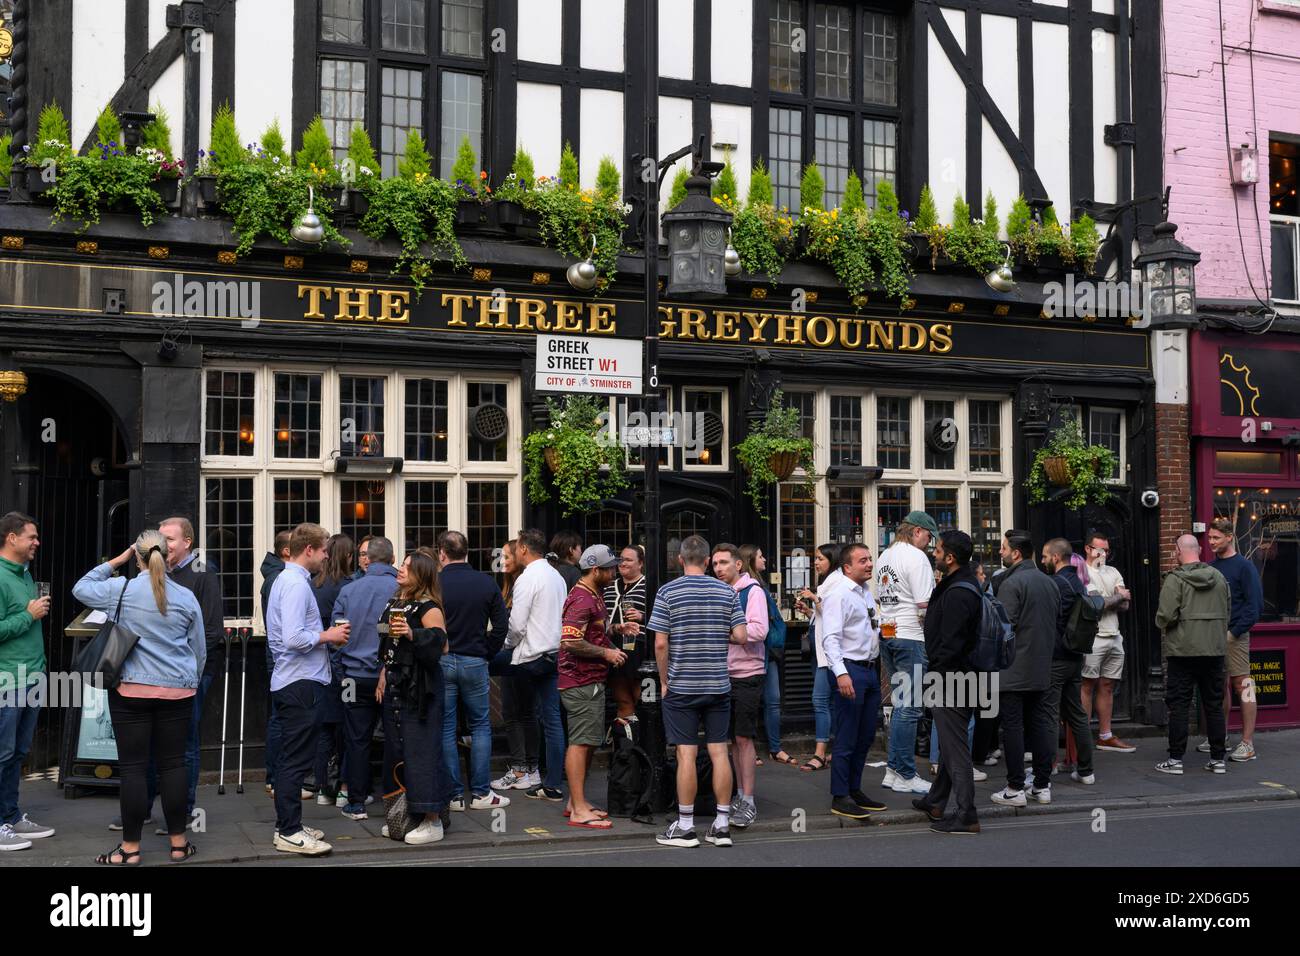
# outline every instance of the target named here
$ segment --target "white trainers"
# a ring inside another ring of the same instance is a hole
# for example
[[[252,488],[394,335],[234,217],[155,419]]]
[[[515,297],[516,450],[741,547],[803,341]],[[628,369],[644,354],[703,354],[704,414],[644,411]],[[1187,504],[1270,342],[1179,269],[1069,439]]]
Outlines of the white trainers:
[[[1197,745],[1196,750],[1200,753],[1211,753],[1211,747],[1208,738]]]
[[[332,850],[332,846],[315,836],[306,827],[289,837],[276,832],[273,844],[276,850],[308,856],[319,856],[327,854]]]
[[[303,800],[308,800],[317,795],[317,791],[302,787],[300,793],[300,798]]]
[[[1050,785],[1040,789],[1036,787],[1031,788],[1030,796],[1040,804],[1050,804],[1052,800]]]
[[[426,819],[415,828],[407,833],[404,838],[404,842],[409,845],[425,845],[442,841],[445,835],[441,821],[436,819],[431,821]]]
[[[450,798],[448,806],[450,810],[456,812],[464,812],[466,809],[466,803],[463,795]]]
[[[510,799],[506,797],[499,795],[490,790],[487,794],[480,796],[473,797],[470,803],[471,809],[491,809],[505,807],[510,804]]]
[[[1087,786],[1095,785],[1096,781],[1095,774],[1089,774],[1085,776],[1081,776],[1077,770],[1071,772],[1071,779],[1076,782]]]
[[[905,779],[897,776],[891,788],[895,792],[924,794],[930,790],[931,783],[923,778],[919,774],[909,779]]]
[[[973,780],[976,782],[982,782],[988,780],[988,774],[977,767],[973,767]]]
[[[522,784],[516,787],[516,789],[523,789],[527,790],[542,785],[542,779],[539,771],[535,769],[527,772],[524,776]]]
[[[0,826],[0,851],[17,851],[27,849],[33,845],[31,840],[17,835],[11,825],[5,824]]]
[[[1184,772],[1183,762],[1179,759],[1170,758],[1155,765],[1155,769],[1160,772],[1173,775],[1182,775]]]
[[[887,768],[886,772],[882,780],[881,785],[882,789],[893,789],[895,784],[899,778],[895,771]]]
[[[38,839],[50,837],[55,834],[55,828],[39,824],[31,820],[25,812],[19,821],[12,825],[13,832],[22,839]]]
[[[1229,759],[1239,762],[1245,762],[1256,759],[1256,753],[1252,743],[1242,740],[1229,756]]]
[[[316,797],[316,804],[322,806],[335,806],[338,797],[332,798],[324,793],[318,793]],[[344,805],[346,805],[346,798],[344,798]]]
[[[1002,757],[1002,752],[1000,749],[996,749],[983,760],[984,766],[994,766],[998,765]]]
[[[992,794],[991,799],[996,804],[1017,807],[1024,807],[1028,804],[1024,790],[1011,790],[1008,786],[1002,790]]]
[[[495,790],[526,789],[525,780],[528,774],[519,768],[511,767],[504,775],[491,782],[490,787]]]

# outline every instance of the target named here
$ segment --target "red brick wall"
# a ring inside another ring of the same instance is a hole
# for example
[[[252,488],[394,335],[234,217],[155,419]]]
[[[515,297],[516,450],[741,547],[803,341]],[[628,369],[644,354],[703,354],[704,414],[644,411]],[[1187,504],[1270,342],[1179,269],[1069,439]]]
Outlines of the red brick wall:
[[[1161,498],[1160,513],[1159,561],[1162,571],[1172,567],[1171,553],[1178,536],[1190,531],[1192,519],[1192,479],[1189,428],[1189,406],[1178,404],[1156,404],[1156,443],[1157,487]]]

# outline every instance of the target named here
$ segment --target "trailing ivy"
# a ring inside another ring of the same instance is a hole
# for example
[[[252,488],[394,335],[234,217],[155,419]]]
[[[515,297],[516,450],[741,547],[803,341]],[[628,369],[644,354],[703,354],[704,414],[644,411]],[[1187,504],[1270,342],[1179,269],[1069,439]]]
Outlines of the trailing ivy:
[[[769,489],[779,481],[771,466],[772,459],[778,454],[793,453],[798,458],[796,467],[805,471],[798,488],[810,498],[814,496],[818,477],[815,471],[813,442],[804,436],[798,408],[785,405],[782,391],[778,389],[774,393],[764,420],[751,430],[740,444],[735,446],[738,461],[747,473],[746,491],[760,517],[767,518],[767,500]]]
[[[401,176],[373,181],[368,191],[369,209],[360,224],[361,230],[372,239],[380,240],[390,233],[398,237],[403,251],[393,266],[393,274],[407,273],[418,297],[423,292],[437,260],[447,261],[455,268],[465,268],[468,263],[454,231],[456,196],[451,186],[424,173],[418,173],[411,177]],[[431,254],[424,254],[426,244]]]
[[[521,190],[517,200],[539,215],[541,242],[569,258],[585,259],[591,254],[599,277],[609,283],[616,277],[617,259],[622,250],[622,235],[625,225],[624,217],[627,211],[617,197],[611,200],[602,198],[593,191],[570,189],[557,178],[545,178],[532,189]],[[591,245],[595,239],[594,253]]]
[[[569,395],[563,405],[547,398],[550,423],[546,429],[531,432],[523,438],[522,447],[525,465],[525,479],[529,500],[538,505],[553,500],[545,482],[546,450],[552,449],[556,462],[553,478],[556,494],[566,516],[582,511],[626,487],[625,451],[599,416],[606,406],[603,402],[587,395]]]

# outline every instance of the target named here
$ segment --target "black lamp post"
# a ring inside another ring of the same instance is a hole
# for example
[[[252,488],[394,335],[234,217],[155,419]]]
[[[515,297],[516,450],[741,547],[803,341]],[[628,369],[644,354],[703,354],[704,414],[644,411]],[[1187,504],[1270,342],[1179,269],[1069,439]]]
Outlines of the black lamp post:
[[[1141,269],[1146,298],[1147,316],[1153,324],[1183,323],[1193,321],[1196,315],[1195,270],[1201,255],[1176,239],[1177,226],[1165,220],[1153,228],[1154,237],[1136,258],[1134,263]]]

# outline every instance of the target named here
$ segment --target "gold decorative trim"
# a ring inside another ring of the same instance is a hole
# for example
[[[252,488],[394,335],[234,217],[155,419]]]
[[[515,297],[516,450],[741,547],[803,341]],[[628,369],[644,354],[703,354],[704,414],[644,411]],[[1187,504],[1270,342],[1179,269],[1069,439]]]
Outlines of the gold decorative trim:
[[[24,247],[25,243],[24,237],[15,235],[4,235],[0,243],[5,250],[16,251],[22,251]]]
[[[80,253],[93,255],[98,253],[98,243],[94,240],[79,240],[76,244],[76,251]]]
[[[150,258],[162,260],[169,258],[170,252],[169,247],[164,245],[152,245],[148,247],[148,254]]]
[[[472,270],[472,279],[476,282],[488,282],[492,281],[492,270],[489,268],[477,267]]]
[[[805,299],[807,303],[814,304],[818,302],[819,298],[819,292],[815,291],[807,291],[805,294]]]
[[[1039,314],[1039,318],[1045,320],[1049,320],[1053,317],[1044,309],[1042,309]]]
[[[965,302],[954,301],[949,303],[947,310],[948,313],[963,313],[965,309]]]
[[[0,370],[0,398],[7,402],[14,402],[26,393],[28,381],[27,376],[21,370]]]
[[[1125,321],[1126,326],[1132,327],[1136,325],[1141,321],[1141,317],[1136,315],[1130,315]]]
[[[851,299],[851,303],[857,308],[862,308],[869,304],[869,296],[865,294],[858,294]]]
[[[909,311],[915,309],[918,301],[914,298],[907,298],[903,303],[902,307],[904,311]]]
[[[284,268],[291,270],[301,270],[304,266],[304,257],[295,255],[285,255],[284,260]]]
[[[1097,316],[1092,314],[1085,314],[1081,317],[1083,322],[1090,324],[1097,322]]]
[[[751,289],[751,298],[756,299],[764,299],[768,296],[768,291],[766,287],[756,286]]]
[[[368,259],[355,258],[350,260],[350,272],[356,274],[368,273],[370,271]]]
[[[1004,317],[1009,315],[1010,311],[1010,306],[1007,304],[999,304],[994,307],[994,315]]]
[[[665,286],[664,280],[660,279],[657,283],[657,289],[661,294],[664,290]],[[764,296],[754,296],[757,298],[760,298]],[[764,295],[766,294],[764,290]]]
[[[545,285],[551,283],[551,275],[549,272],[537,271],[532,274],[532,284],[537,285]]]
[[[219,264],[226,265],[235,265],[237,262],[237,254],[232,250],[222,250],[217,252],[217,260]]]

